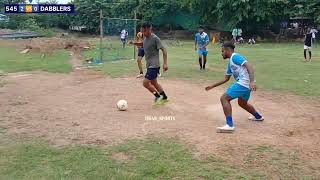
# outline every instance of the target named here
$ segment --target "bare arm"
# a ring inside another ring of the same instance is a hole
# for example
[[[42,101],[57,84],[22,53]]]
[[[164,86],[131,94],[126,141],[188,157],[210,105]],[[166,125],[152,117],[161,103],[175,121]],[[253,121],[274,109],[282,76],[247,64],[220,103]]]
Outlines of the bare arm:
[[[199,49],[202,49],[209,45],[209,41],[205,43],[206,44]]]
[[[130,41],[129,44],[132,44],[138,46],[143,46],[143,42],[134,42]]]
[[[161,48],[163,55],[163,70],[166,71],[168,70],[168,63],[167,52],[166,48]]]
[[[206,89],[206,91],[208,91],[225,83],[229,81],[231,76],[232,75],[225,75],[225,79],[218,82],[210,86],[208,86],[204,89]]]
[[[195,50],[197,50],[197,41],[195,39]]]
[[[244,65],[246,68],[248,72],[250,80],[250,87],[252,91],[255,91],[256,90],[255,79],[254,71],[253,67],[250,63],[246,62]]]

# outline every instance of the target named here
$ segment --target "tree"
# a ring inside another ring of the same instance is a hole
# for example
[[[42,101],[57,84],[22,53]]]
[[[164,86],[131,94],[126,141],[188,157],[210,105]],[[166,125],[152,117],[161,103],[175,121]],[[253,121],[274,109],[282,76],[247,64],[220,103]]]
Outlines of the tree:
[[[194,30],[199,20],[201,18],[191,13],[191,12],[187,5],[186,0],[179,1],[173,0],[156,0],[158,1],[150,0],[129,0],[127,1],[123,1],[116,6],[113,14],[117,17],[127,17],[132,18],[134,15],[134,10],[136,10],[139,19],[143,21],[151,21],[155,26],[161,27],[169,25],[171,27],[181,27],[188,30]]]
[[[100,22],[99,18],[100,14],[100,10],[103,10],[105,18],[106,17],[111,16],[113,10],[112,10],[116,3],[112,0],[75,0],[71,2],[76,6],[76,14],[70,16],[70,25],[77,26],[82,26],[82,25],[86,26],[88,31],[91,32],[98,32],[99,30],[99,26]]]
[[[314,21],[319,24],[320,24],[320,1],[318,0],[291,0],[290,2],[289,0],[290,13],[289,11],[290,16],[295,17],[299,16],[302,17],[309,17],[314,18]]]

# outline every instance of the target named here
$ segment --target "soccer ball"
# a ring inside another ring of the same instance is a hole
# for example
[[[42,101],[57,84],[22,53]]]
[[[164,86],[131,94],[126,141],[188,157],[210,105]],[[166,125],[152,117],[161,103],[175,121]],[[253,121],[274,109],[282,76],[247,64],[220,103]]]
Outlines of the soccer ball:
[[[118,110],[122,111],[126,111],[128,108],[128,104],[126,100],[120,100],[117,102],[117,106]]]

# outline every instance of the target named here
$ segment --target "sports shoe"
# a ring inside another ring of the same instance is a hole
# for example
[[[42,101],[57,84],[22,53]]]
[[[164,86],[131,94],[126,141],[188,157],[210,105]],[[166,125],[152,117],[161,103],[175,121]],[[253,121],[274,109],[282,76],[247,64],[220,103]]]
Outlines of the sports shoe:
[[[167,99],[162,99],[161,102],[161,104],[165,104],[166,103],[170,101]]]
[[[220,133],[230,133],[234,132],[235,128],[234,126],[232,127],[230,127],[227,123],[226,125],[221,127],[217,127],[217,132]]]
[[[161,94],[160,97],[156,97],[154,101],[154,105],[162,105],[163,104],[162,100],[163,102],[163,97]]]
[[[136,78],[141,78],[145,75],[143,74],[139,74],[139,76],[138,74]]]
[[[255,118],[254,116],[250,116],[248,119],[248,120],[255,121],[264,121],[264,117],[262,117],[259,119]]]

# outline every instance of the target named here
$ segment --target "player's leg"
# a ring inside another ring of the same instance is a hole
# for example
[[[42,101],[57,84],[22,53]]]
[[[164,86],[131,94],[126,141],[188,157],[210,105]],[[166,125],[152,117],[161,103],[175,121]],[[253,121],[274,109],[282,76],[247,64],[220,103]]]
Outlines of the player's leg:
[[[155,101],[157,104],[160,100],[161,102],[161,96],[154,85],[151,82],[155,80],[156,80],[158,71],[160,71],[156,68],[148,68],[146,73],[145,78],[143,82],[143,86],[151,92],[155,97]]]
[[[207,57],[208,53],[207,51],[205,52],[203,52],[203,57],[202,55],[203,59],[203,70],[205,70],[206,65],[207,61]]]
[[[158,93],[155,87],[151,84],[151,80],[147,79],[144,79],[143,82],[143,86],[147,89],[153,94],[156,95]],[[156,97],[158,97],[157,95]]]
[[[231,104],[230,101],[237,98],[244,97],[249,98],[250,96],[250,89],[247,88],[237,83],[232,84],[227,91],[220,99],[226,118],[226,122],[227,122],[225,126],[217,128],[218,132],[233,132],[235,128],[233,125],[232,112]]]
[[[308,50],[309,52],[309,61],[311,61],[312,57],[311,47],[310,46]]]
[[[231,97],[226,93],[222,95],[220,99],[226,119],[226,125],[221,127],[217,127],[218,132],[224,133],[227,132],[233,132],[235,128],[234,128],[232,116],[232,110],[231,101],[233,98]]]
[[[145,78],[143,81],[143,86],[151,92],[155,97],[155,102],[160,101],[161,96],[160,95],[158,91],[156,89],[151,83],[151,80]]]
[[[263,121],[264,119],[255,109],[252,105],[248,103],[248,99],[245,97],[240,97],[239,99],[238,97],[238,102],[239,106],[246,110],[248,112],[254,116],[249,118],[251,120],[259,121]]]
[[[201,50],[198,50],[198,54],[199,56],[198,60],[199,60],[200,69],[201,71],[203,67],[202,58],[202,54]]]
[[[304,56],[306,62],[307,60],[307,53],[306,55],[307,49],[305,45],[304,50]]]
[[[151,83],[156,89],[162,97],[162,100],[167,100],[168,98],[161,85],[158,83],[157,78],[156,78],[152,80],[151,79]],[[161,68],[157,68],[155,74],[156,72],[158,76],[160,69]]]
[[[139,48],[138,53],[137,62],[140,73],[139,74],[137,77],[138,78],[143,77],[143,71],[142,64],[142,60],[144,56],[144,52],[143,48]]]
[[[155,80],[152,80],[151,83],[157,90],[162,97],[163,100],[167,100],[168,98],[162,87],[158,82],[156,78]]]
[[[233,43],[235,43],[236,45],[237,40],[237,36],[235,34],[233,37]]]
[[[220,101],[223,108],[224,113],[227,119],[227,124],[232,127],[233,126],[233,122],[232,121],[228,121],[228,117],[231,117],[232,115],[232,109],[231,102],[232,98],[227,94],[226,93],[224,94],[220,97]]]
[[[121,40],[122,44],[122,48],[126,47],[125,46],[125,41],[122,37]]]
[[[139,75],[137,75],[137,78],[139,78],[143,77],[143,73],[142,62],[142,57],[140,56],[137,57],[137,62],[139,70]]]

